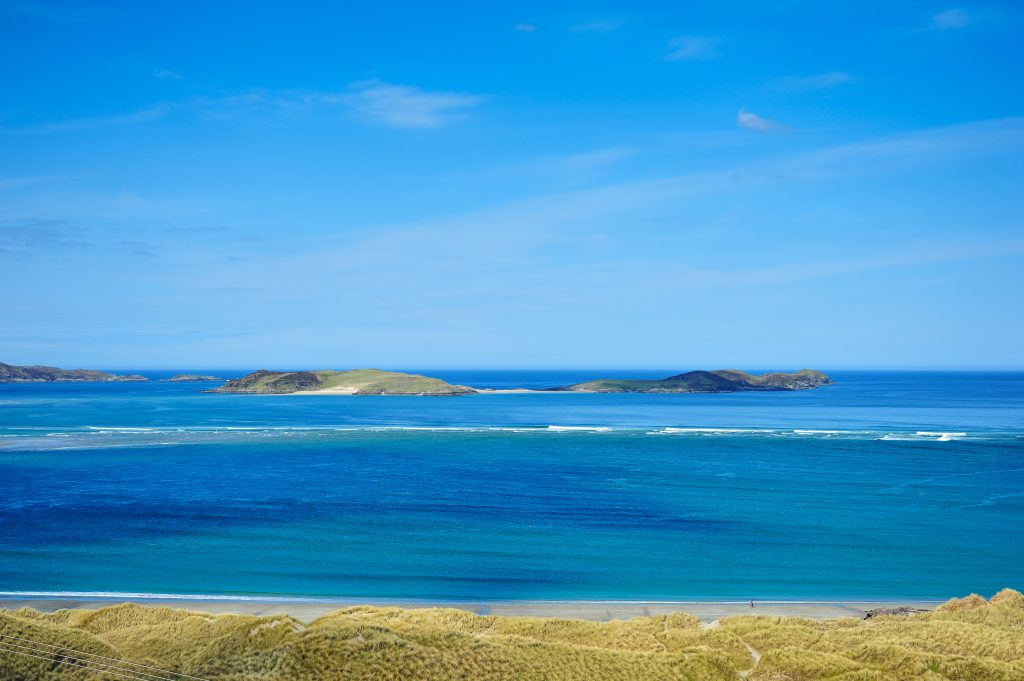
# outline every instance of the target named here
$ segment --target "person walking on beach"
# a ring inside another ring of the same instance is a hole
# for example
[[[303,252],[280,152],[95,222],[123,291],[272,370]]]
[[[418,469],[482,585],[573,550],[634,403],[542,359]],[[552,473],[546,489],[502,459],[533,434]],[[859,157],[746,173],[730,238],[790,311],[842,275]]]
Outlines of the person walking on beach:
[[[753,600],[751,600],[750,603],[750,608],[755,608],[755,604]]]

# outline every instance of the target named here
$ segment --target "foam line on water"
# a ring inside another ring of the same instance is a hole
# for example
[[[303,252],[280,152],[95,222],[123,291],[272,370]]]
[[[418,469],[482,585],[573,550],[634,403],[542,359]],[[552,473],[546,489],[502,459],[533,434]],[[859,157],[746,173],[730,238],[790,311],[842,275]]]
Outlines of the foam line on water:
[[[697,438],[816,439],[869,440],[941,443],[1022,440],[1024,432],[983,432],[924,430],[856,430],[801,428],[755,428],[692,426],[639,427],[631,426],[550,424],[546,425],[502,426],[492,425],[454,426],[412,425],[222,426],[189,425],[161,427],[115,426],[86,426],[70,428],[3,428],[0,433],[0,451],[55,451],[120,447],[142,447],[251,442],[269,442],[275,439],[325,439],[355,437],[361,434],[421,434],[481,436],[507,434],[528,437],[589,437],[597,435],[627,437],[660,436]]]

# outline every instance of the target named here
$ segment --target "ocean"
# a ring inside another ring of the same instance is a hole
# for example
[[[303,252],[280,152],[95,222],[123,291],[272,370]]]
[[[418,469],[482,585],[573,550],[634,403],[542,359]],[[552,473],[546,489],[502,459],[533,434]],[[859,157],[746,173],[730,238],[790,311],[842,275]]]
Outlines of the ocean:
[[[660,600],[941,598],[1024,587],[1024,380],[1021,372],[834,372],[835,385],[810,391],[705,395],[495,394],[451,398],[209,395],[199,383],[0,384],[0,596],[21,593],[161,594],[315,598],[466,600]],[[475,387],[549,387],[602,376],[663,377],[679,370],[658,371],[429,371],[424,373]],[[137,371],[156,380],[181,372]],[[229,378],[242,372],[202,370]]]

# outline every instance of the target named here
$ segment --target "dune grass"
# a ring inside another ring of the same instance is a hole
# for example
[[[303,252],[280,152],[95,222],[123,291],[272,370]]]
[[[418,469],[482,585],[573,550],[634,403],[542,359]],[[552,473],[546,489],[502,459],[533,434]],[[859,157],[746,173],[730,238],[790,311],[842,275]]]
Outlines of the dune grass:
[[[747,616],[725,618],[715,627],[704,627],[691,615],[675,614],[600,623],[552,618],[482,616],[458,610],[354,607],[332,612],[306,625],[288,616],[213,615],[199,612],[125,604],[96,610],[67,610],[44,614],[32,610],[0,611],[0,634],[61,646],[65,661],[77,659],[68,649],[145,664],[215,681],[288,681],[348,679],[603,680],[670,679],[678,680],[829,681],[904,680],[1010,681],[1024,679],[1024,596],[1006,589],[988,601],[977,596],[953,600],[936,610],[907,617],[885,616],[866,620],[846,619],[824,620]],[[33,658],[0,651],[0,679],[101,681],[111,676],[54,662],[58,650]]]
[[[450,384],[440,379],[414,374],[373,369],[359,369],[346,371],[327,370],[286,372],[259,370],[240,378],[231,380],[209,392],[224,393],[288,394],[300,392],[331,390],[359,395],[459,395],[476,393],[473,388]]]

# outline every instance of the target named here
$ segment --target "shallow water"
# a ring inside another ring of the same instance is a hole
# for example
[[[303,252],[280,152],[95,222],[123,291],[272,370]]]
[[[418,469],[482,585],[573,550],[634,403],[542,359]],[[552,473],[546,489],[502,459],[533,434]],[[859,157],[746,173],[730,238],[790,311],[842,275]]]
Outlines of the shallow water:
[[[930,598],[1024,586],[1024,373],[898,373],[835,373],[836,386],[805,392],[714,395],[487,394],[458,398],[205,395],[204,384],[0,384],[0,591],[74,591],[465,599],[533,599]],[[616,372],[431,372],[435,376],[480,387],[548,387]],[[671,371],[627,374],[667,376]]]

